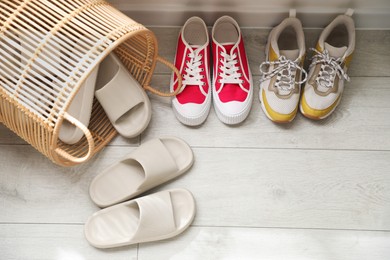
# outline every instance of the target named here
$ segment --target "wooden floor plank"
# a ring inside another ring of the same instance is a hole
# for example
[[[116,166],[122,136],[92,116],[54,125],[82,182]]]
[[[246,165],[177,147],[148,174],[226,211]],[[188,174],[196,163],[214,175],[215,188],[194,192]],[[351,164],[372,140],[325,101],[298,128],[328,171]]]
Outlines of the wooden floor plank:
[[[30,146],[24,145],[2,145],[0,148],[0,163],[1,167],[0,174],[0,210],[2,213],[0,217],[0,222],[21,223],[84,223],[89,216],[94,212],[100,209],[90,200],[88,191],[89,185],[93,177],[113,163],[120,160],[123,156],[132,151],[135,147],[107,147],[88,162],[78,166],[66,168],[58,166],[54,164]]]
[[[156,242],[139,244],[138,260],[195,259],[211,259],[267,259],[271,260],[286,259],[361,260],[366,259],[387,260],[390,253],[388,245],[390,241],[390,236],[389,232],[330,230],[271,229],[238,228],[192,227],[180,235],[171,239]],[[89,245],[83,236],[83,225],[27,224],[0,224],[0,249],[3,258],[8,260],[25,259],[37,260],[66,259],[78,260],[85,259],[137,259],[137,245],[123,247],[115,249],[96,249]]]
[[[161,98],[151,94],[153,114],[151,124],[142,135],[142,138],[150,138],[162,135],[172,135],[181,137],[195,147],[242,147],[265,148],[293,148],[316,149],[349,149],[390,150],[390,104],[387,100],[390,100],[390,78],[384,77],[379,78],[355,77],[347,85],[340,105],[330,117],[321,121],[314,121],[306,118],[299,114],[292,123],[284,125],[274,124],[267,118],[261,109],[258,95],[259,83],[255,85],[253,105],[249,117],[241,124],[237,126],[228,126],[219,121],[213,109],[204,124],[198,127],[188,127],[181,124],[174,115],[171,106],[170,98]],[[155,76],[153,81],[156,86],[164,87],[169,83],[169,77],[165,75]],[[253,82],[258,82],[260,77],[255,77]]]
[[[84,237],[83,229],[83,225],[66,225],[44,224],[0,224],[0,245],[1,259],[14,260],[24,259],[33,260],[51,260],[55,259],[62,260],[105,260],[109,259],[124,260],[137,259],[137,245],[129,246],[116,249],[97,249],[89,245],[87,241]]]
[[[6,126],[1,123],[0,124],[0,144],[27,144],[22,139],[13,132],[7,128],[6,127]]]
[[[194,149],[196,161],[192,170],[176,181],[163,186],[163,188],[183,187],[192,191],[196,199],[198,212],[195,221],[195,225],[207,226],[274,227],[305,228],[355,229],[376,230],[390,230],[390,159],[390,152],[323,151],[305,150],[285,150],[273,149],[269,150],[217,148],[213,149]]]
[[[157,190],[172,188],[188,188],[194,195],[197,202],[197,215],[194,221],[195,225],[210,226],[272,227],[390,230],[390,160],[390,152],[356,151],[336,151],[261,149],[194,148],[195,164],[190,171],[176,180],[161,186]],[[108,166],[117,161],[135,148],[133,147],[108,147],[90,162],[78,167],[68,168],[56,167],[30,146],[0,146],[0,163],[3,167],[0,173],[0,212],[0,223],[84,223],[89,216],[99,209],[89,200],[88,187],[93,177]]]
[[[229,259],[234,260],[239,259],[252,260],[265,259],[270,260],[293,259],[338,260],[364,260],[368,259],[383,260],[388,260],[390,253],[390,233],[382,232],[315,230],[265,229],[224,228],[192,227],[180,237],[157,243],[140,244],[139,253],[139,260],[150,260],[161,259],[182,260],[180,259],[195,260],[202,259],[206,260]]]

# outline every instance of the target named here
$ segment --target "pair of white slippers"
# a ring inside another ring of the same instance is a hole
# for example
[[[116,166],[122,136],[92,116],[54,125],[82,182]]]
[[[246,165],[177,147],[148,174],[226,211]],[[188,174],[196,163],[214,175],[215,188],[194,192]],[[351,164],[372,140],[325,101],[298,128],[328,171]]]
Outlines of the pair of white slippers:
[[[109,119],[119,134],[127,138],[131,138],[137,136],[145,130],[149,123],[151,118],[151,105],[148,97],[140,84],[132,76],[116,55],[111,53],[94,69],[82,85],[72,101],[68,109],[68,113],[86,126],[88,126],[91,115],[94,94],[102,106]],[[64,120],[59,133],[59,139],[65,143],[70,144],[76,144],[83,136],[83,132],[78,128]]]
[[[146,242],[156,241],[173,237],[184,231],[193,221],[195,214],[195,201],[191,193],[184,189],[173,189],[159,192],[134,199],[137,196],[184,173],[193,165],[194,159],[193,152],[187,143],[180,139],[173,137],[165,137],[150,140],[144,143],[134,151],[118,162],[111,166],[95,177],[91,183],[89,192],[92,200],[100,207],[108,207],[93,214],[87,221],[85,225],[85,236],[90,244],[98,248],[110,248]]]

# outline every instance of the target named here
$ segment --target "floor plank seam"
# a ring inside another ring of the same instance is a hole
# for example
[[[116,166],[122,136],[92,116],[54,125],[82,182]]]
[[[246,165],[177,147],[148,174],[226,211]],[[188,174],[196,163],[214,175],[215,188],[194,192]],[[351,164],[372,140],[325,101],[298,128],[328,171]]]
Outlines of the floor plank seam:
[[[73,226],[81,226],[85,224],[86,223],[58,223],[54,222],[50,223],[42,223],[36,222],[38,223],[30,222],[0,222],[0,225],[56,225]]]
[[[280,227],[274,226],[276,227],[269,226],[271,227],[253,226],[238,226],[230,225],[232,226],[222,225],[199,225],[195,224],[190,226],[196,228],[216,228],[239,229],[266,229],[289,230],[306,230],[311,231],[309,230],[324,231],[341,231],[364,232],[383,232],[390,233],[390,230],[386,229],[381,230],[379,229],[352,229],[344,228],[346,229],[338,228],[315,228],[309,227],[311,228],[299,227]],[[0,225],[11,225],[15,226],[22,225],[34,225],[36,226],[43,225],[50,226],[48,225],[69,226],[83,226],[85,223],[44,223],[22,222],[18,223],[10,222],[1,222]]]
[[[213,147],[209,146],[205,146],[191,145],[191,148],[196,149],[221,149],[244,150],[290,150],[313,151],[336,151],[359,152],[390,152],[390,149],[386,150],[382,149],[378,150],[370,149],[357,149],[335,148],[316,148],[286,147],[248,147],[242,146],[244,147],[230,146],[215,146]],[[140,144],[129,145],[113,144],[107,145],[107,147],[120,148],[127,148],[125,147],[132,148],[130,147],[135,148],[140,147],[141,143],[140,141]],[[2,146],[31,146],[28,144],[0,144],[0,148]]]
[[[329,149],[323,148],[301,148],[281,147],[235,147],[233,146],[229,147],[217,146],[213,147],[199,146],[191,146],[191,148],[200,149],[224,149],[241,150],[239,149],[246,150],[292,150],[313,151],[337,151],[358,152],[390,152],[390,148],[389,150],[383,150],[363,149],[352,149],[338,148],[340,149],[334,148],[327,148]]]
[[[308,230],[329,231],[343,231],[364,232],[386,232],[390,233],[390,230],[384,229],[385,230],[381,230],[371,229],[373,230],[365,229],[350,229],[330,228],[314,228],[294,227],[270,227],[250,226],[226,226],[220,225],[222,226],[216,225],[217,226],[205,225],[191,225],[191,227],[204,228],[220,228],[241,229],[268,229],[289,230]]]

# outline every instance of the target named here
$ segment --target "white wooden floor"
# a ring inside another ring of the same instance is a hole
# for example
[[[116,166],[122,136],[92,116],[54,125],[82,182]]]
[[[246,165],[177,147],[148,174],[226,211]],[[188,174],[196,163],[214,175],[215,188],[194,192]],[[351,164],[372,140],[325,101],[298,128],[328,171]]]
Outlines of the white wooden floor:
[[[153,116],[149,127],[140,138],[129,140],[119,137],[87,164],[72,168],[63,168],[56,166],[4,127],[0,125],[0,259],[68,259],[72,260],[91,259],[159,259],[308,259],[313,260],[390,259],[390,44],[390,31],[357,31],[357,47],[349,74],[353,79],[347,86],[340,106],[330,118],[320,122],[313,122],[300,115],[289,125],[276,125],[269,121],[262,112],[257,98],[259,73],[258,66],[264,58],[263,50],[269,30],[259,29],[243,29],[247,51],[256,84],[256,95],[249,118],[241,125],[234,127],[227,126],[220,122],[212,110],[205,124],[196,128],[185,127],[176,120],[171,110],[170,100],[152,96]],[[193,224],[186,232],[176,238],[160,242],[130,246],[111,250],[99,250],[89,246],[83,235],[83,225],[87,218],[99,208],[90,201],[87,191],[90,181],[103,169],[133,150],[147,139],[165,135],[180,136],[193,147],[196,162],[190,171],[178,179],[154,190],[180,187],[192,190],[197,202],[197,215]],[[151,28],[159,38],[161,55],[173,60],[179,28]],[[169,71],[158,65],[152,84],[161,87],[169,84]],[[307,47],[312,47],[321,31],[306,29]]]

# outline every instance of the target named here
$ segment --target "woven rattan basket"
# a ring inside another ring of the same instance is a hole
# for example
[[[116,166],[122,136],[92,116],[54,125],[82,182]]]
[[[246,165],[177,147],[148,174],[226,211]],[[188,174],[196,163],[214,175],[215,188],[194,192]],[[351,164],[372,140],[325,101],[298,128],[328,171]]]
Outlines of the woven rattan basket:
[[[81,85],[93,70],[110,52],[114,51],[133,75],[144,88],[164,96],[174,95],[176,93],[162,93],[148,86],[157,61],[161,61],[177,73],[175,67],[157,55],[157,42],[154,34],[142,25],[137,23],[114,8],[104,1],[99,0],[0,0],[0,121],[9,128],[54,162],[63,166],[75,165],[86,161],[105,146],[116,134],[116,132],[99,103],[95,99],[89,126],[85,126],[66,112]],[[64,120],[78,127],[84,132],[84,136],[77,144],[69,145],[60,141],[58,137],[59,131]]]

